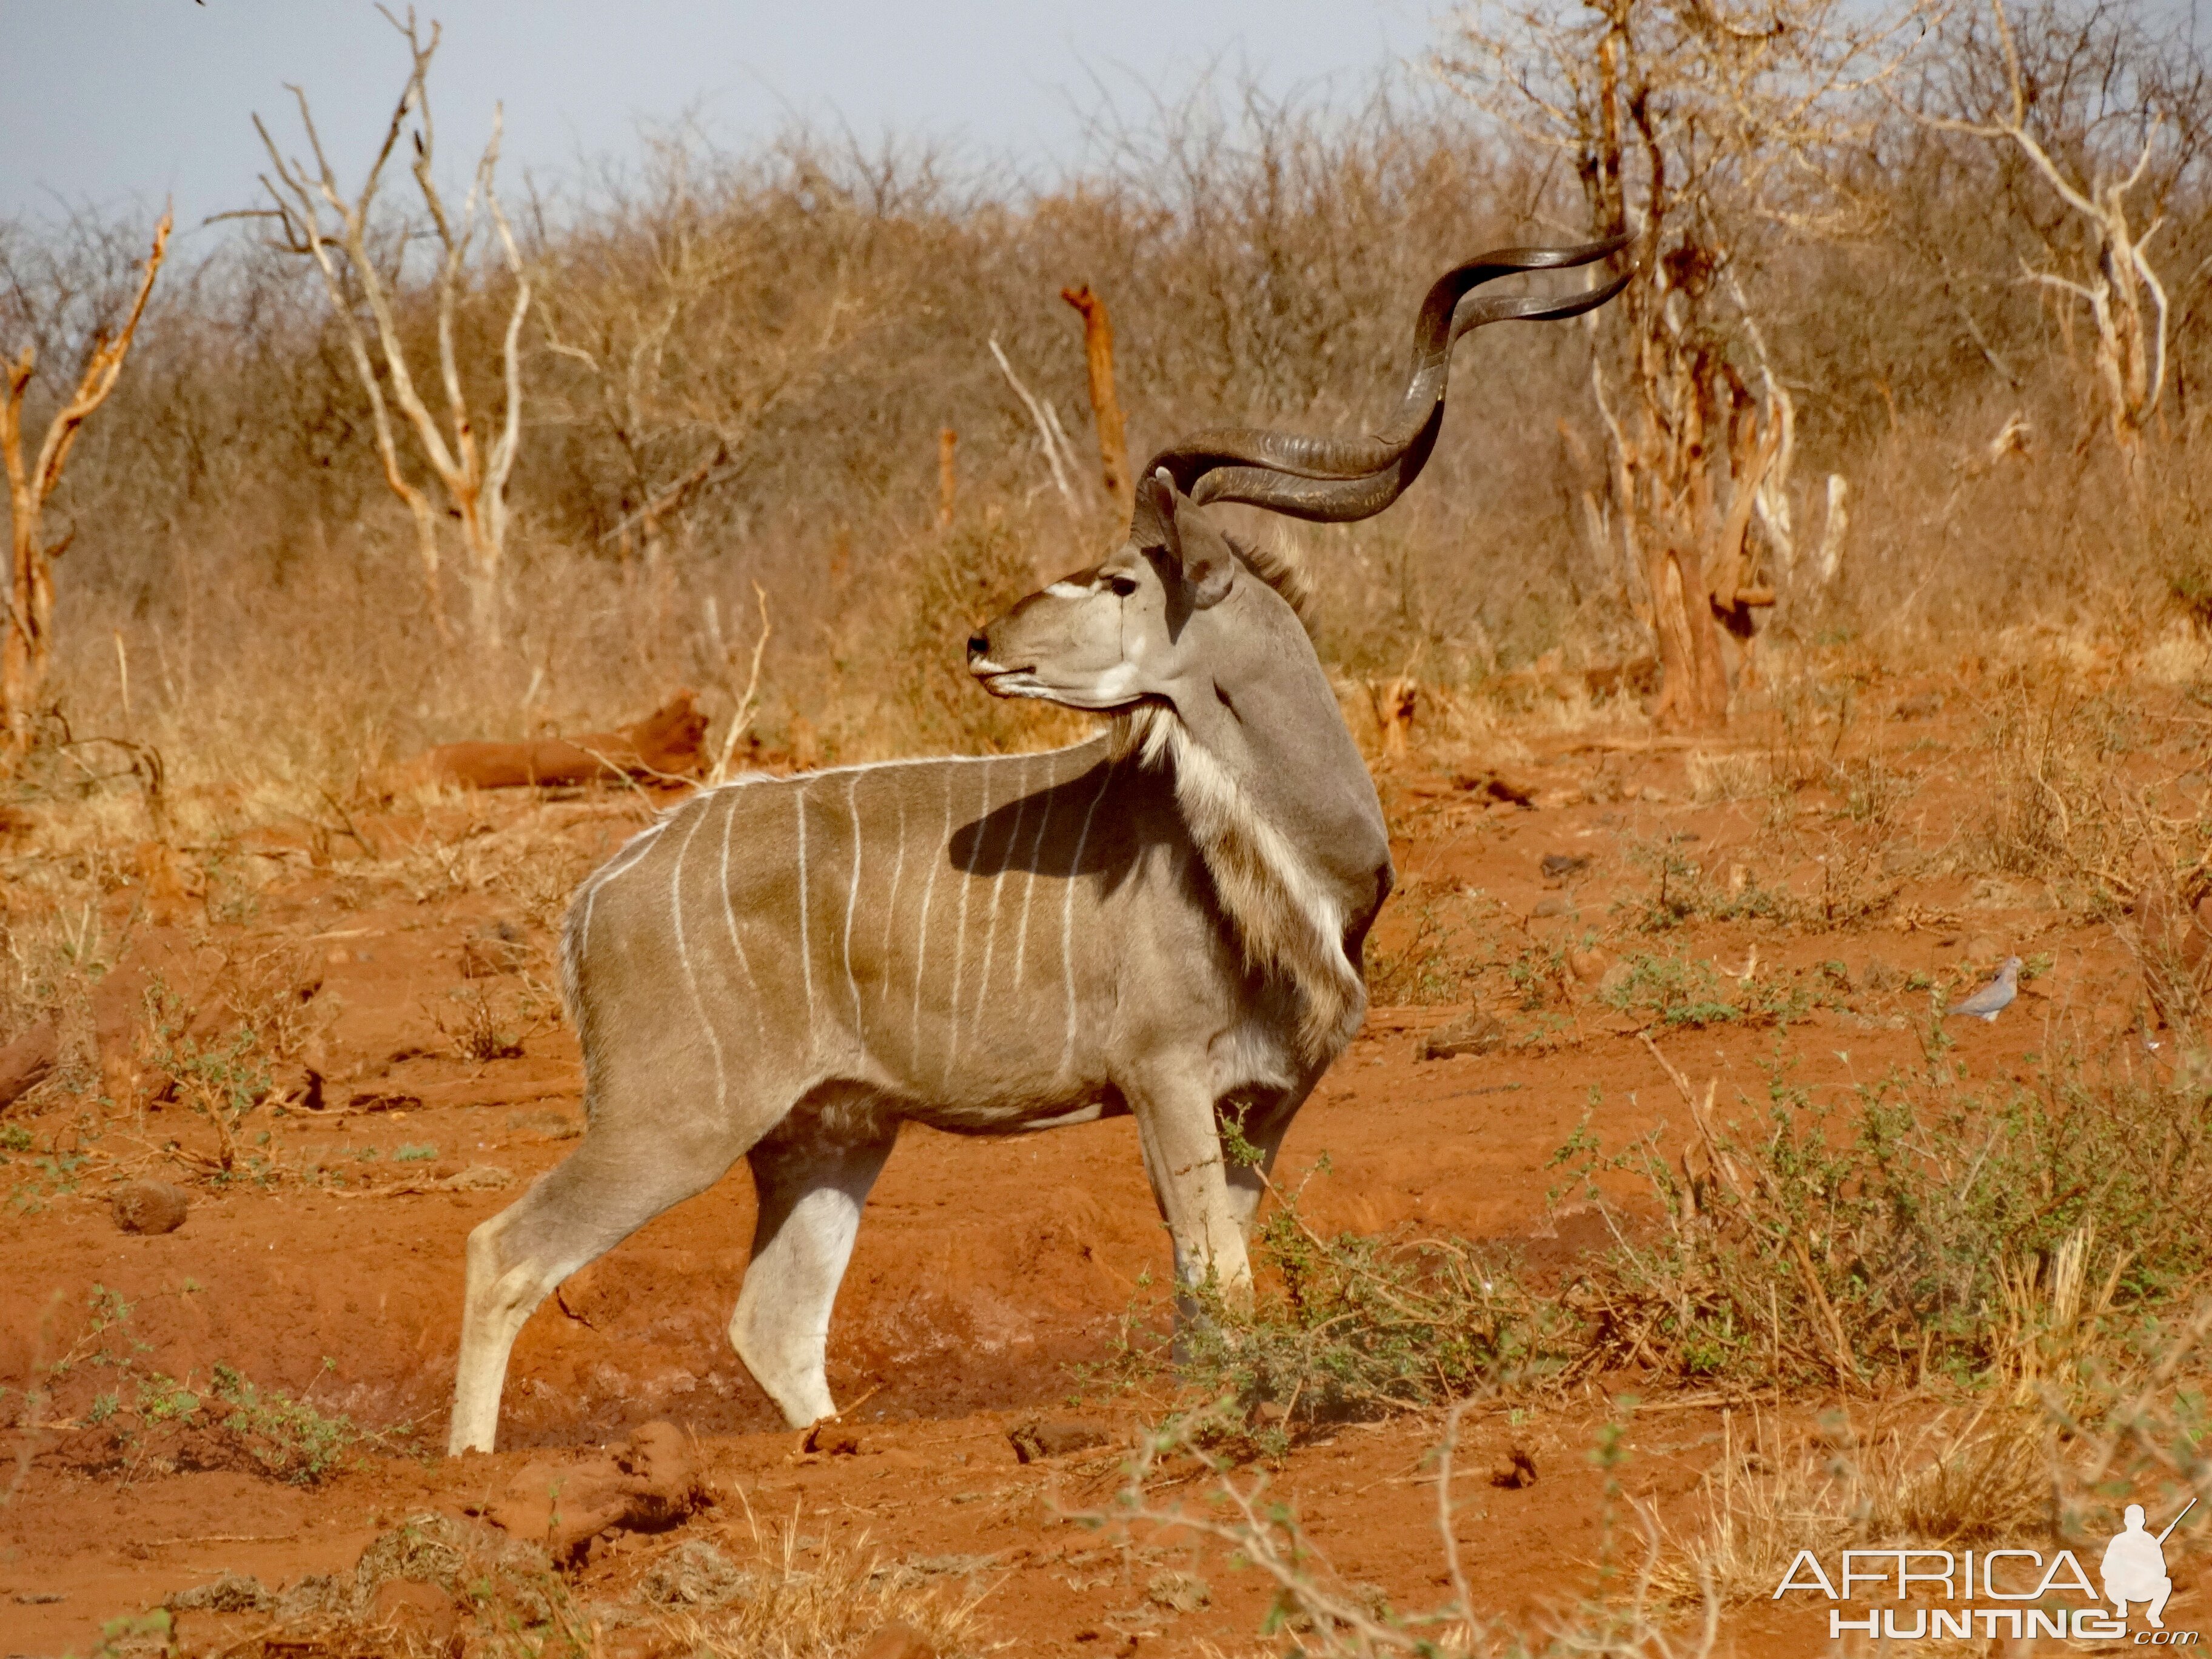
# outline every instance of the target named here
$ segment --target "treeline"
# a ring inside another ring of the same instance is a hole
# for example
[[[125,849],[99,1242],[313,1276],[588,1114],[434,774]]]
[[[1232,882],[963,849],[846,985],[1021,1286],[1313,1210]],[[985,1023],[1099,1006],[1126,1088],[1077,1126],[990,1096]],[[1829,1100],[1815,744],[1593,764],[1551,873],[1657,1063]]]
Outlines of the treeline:
[[[485,231],[458,268],[449,310],[454,363],[481,443],[505,409],[501,340],[527,280],[515,365],[522,398],[494,641],[471,631],[457,540],[437,580],[453,591],[441,634],[407,509],[389,486],[348,319],[275,222],[245,220],[179,239],[113,396],[85,425],[51,506],[58,655],[45,700],[73,723],[163,737],[182,753],[287,755],[306,769],[340,773],[431,737],[631,714],[684,683],[727,714],[765,612],[772,625],[758,731],[834,757],[939,742],[1015,741],[1018,719],[963,685],[957,646],[974,620],[1037,578],[1088,561],[1118,528],[1092,436],[1080,321],[1060,291],[1085,283],[1109,306],[1133,458],[1204,424],[1339,430],[1377,419],[1398,394],[1413,308],[1435,274],[1486,246],[1586,240],[1610,211],[1645,225],[1656,149],[1621,142],[1609,186],[1571,129],[1513,117],[1515,100],[1561,97],[1603,139],[1605,36],[1681,109],[1732,84],[1756,41],[1711,33],[1687,3],[1620,0],[1605,8],[1476,9],[1424,70],[1349,109],[1276,104],[1212,87],[1094,145],[1097,166],[1048,185],[1010,187],[919,148],[867,155],[801,135],[747,155],[662,140],[630,167],[546,198],[507,198],[516,261]],[[2212,564],[2199,550],[2212,244],[2202,66],[2134,8],[2068,3],[1932,18],[1920,37],[1859,38],[1819,131],[1692,131],[1671,181],[1701,180],[1641,254],[1649,288],[1640,319],[1483,331],[1460,349],[1446,433],[1428,476],[1391,514],[1348,529],[1260,526],[1305,556],[1321,585],[1323,647],[1346,670],[1476,682],[1555,648],[1571,664],[1649,653],[1650,543],[1668,532],[1647,476],[1700,398],[1711,429],[1664,488],[1762,490],[1744,535],[1747,628],[1772,639],[1860,639],[1888,657],[2027,621],[2158,624],[2212,603]],[[146,228],[92,219],[0,226],[0,347],[39,351],[22,416],[33,441],[86,349],[131,297]],[[436,250],[394,164],[364,239],[424,399],[442,419]],[[404,418],[394,420],[395,460],[457,538],[453,509]],[[2146,362],[2117,361],[2112,317],[2124,289],[2162,307],[2136,320]],[[1841,30],[1856,14],[1786,0],[1759,9],[1778,28]],[[344,289],[380,386],[392,390],[356,289]],[[1481,56],[1501,44],[1534,66],[1516,86]],[[1819,53],[1793,41],[1789,74],[1826,72]],[[1638,374],[1662,424],[1638,436]],[[2117,256],[2105,211],[2141,241]],[[949,525],[941,461],[953,434]]]

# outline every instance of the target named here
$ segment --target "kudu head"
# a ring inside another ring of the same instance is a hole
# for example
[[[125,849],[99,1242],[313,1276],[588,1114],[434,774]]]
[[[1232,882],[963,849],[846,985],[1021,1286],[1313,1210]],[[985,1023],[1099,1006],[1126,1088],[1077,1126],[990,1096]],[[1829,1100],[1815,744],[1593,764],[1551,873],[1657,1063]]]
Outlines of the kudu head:
[[[1513,248],[1486,253],[1448,272],[1431,287],[1416,321],[1410,382],[1394,420],[1371,438],[1313,438],[1256,429],[1202,432],[1156,455],[1140,480],[1129,535],[1104,561],[1026,597],[969,640],[969,669],[996,696],[1036,698],[1103,713],[1165,702],[1188,720],[1198,704],[1222,696],[1223,668],[1248,652],[1275,652],[1299,624],[1255,559],[1210,523],[1202,508],[1212,501],[1248,503],[1302,520],[1337,523],[1366,518],[1387,507],[1420,473],[1440,432],[1451,348],[1462,333],[1494,320],[1567,319],[1606,303],[1627,284],[1629,275],[1565,298],[1530,295],[1462,301],[1478,284],[1515,273],[1579,266],[1607,258],[1628,244],[1624,236],[1565,249]]]

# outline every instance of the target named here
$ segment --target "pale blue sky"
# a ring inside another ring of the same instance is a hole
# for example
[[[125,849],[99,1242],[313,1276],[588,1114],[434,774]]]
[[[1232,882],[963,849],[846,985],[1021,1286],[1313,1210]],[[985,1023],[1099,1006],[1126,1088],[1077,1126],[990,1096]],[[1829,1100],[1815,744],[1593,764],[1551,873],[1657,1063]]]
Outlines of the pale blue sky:
[[[1267,89],[1358,94],[1387,66],[1424,52],[1443,0],[835,0],[773,4],[745,0],[445,0],[420,9],[446,24],[431,87],[444,173],[458,176],[482,143],[493,102],[505,103],[508,189],[525,167],[544,175],[573,174],[576,157],[631,154],[639,126],[694,113],[715,143],[739,146],[799,118],[872,137],[888,131],[948,141],[969,161],[1040,175],[1080,157],[1081,109],[1097,105],[1103,88],[1133,114],[1146,107],[1146,88],[1183,86],[1208,63],[1250,70]],[[0,214],[41,213],[88,201],[112,211],[176,196],[179,227],[252,202],[261,158],[248,113],[258,109],[285,139],[298,132],[283,82],[304,84],[335,160],[357,170],[380,132],[405,67],[403,43],[362,0],[0,0]]]

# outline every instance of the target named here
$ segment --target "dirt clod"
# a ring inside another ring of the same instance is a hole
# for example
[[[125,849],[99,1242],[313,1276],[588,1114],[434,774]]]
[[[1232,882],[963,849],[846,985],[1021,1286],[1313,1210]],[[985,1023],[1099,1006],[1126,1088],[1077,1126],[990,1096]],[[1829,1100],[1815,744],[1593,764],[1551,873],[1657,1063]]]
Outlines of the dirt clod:
[[[565,1464],[534,1460],[516,1475],[502,1498],[488,1510],[486,1517],[515,1538],[541,1543],[556,1558],[568,1557],[598,1534],[615,1528],[650,1531],[673,1527],[704,1504],[690,1445],[683,1432],[665,1421],[644,1425],[611,1456]]]
[[[115,1190],[112,1200],[113,1218],[118,1229],[127,1233],[151,1235],[171,1233],[183,1225],[189,1210],[189,1196],[183,1188],[167,1182],[141,1181],[128,1182]]]
[[[1535,1485],[1539,1477],[1532,1455],[1520,1445],[1509,1448],[1504,1459],[1490,1474],[1490,1485],[1509,1489],[1523,1489]]]

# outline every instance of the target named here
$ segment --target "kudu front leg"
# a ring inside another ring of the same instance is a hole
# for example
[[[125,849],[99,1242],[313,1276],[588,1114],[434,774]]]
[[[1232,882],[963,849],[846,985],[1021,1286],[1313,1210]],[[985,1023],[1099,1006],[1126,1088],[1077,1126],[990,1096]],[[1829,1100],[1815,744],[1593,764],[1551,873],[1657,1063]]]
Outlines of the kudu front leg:
[[[1201,1316],[1195,1291],[1210,1280],[1220,1296],[1234,1304],[1249,1300],[1252,1281],[1244,1233],[1231,1199],[1212,1098],[1203,1086],[1176,1084],[1132,1101],[1146,1167],[1174,1249],[1178,1331]]]
[[[1237,1123],[1243,1140],[1259,1156],[1256,1164],[1231,1161],[1225,1171],[1230,1206],[1240,1233],[1249,1241],[1282,1142],[1310,1091],[1304,1086],[1225,1109],[1224,1115]]]

